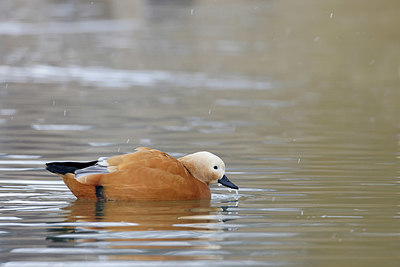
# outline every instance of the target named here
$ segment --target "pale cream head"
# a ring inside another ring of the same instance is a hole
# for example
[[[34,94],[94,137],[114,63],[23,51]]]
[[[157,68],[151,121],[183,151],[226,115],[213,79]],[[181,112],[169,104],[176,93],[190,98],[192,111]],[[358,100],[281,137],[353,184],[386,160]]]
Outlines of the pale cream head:
[[[237,186],[229,181],[225,174],[225,165],[221,158],[211,153],[206,151],[202,151],[191,154],[178,159],[186,168],[192,176],[208,185],[213,184],[218,182],[226,186],[237,189]]]

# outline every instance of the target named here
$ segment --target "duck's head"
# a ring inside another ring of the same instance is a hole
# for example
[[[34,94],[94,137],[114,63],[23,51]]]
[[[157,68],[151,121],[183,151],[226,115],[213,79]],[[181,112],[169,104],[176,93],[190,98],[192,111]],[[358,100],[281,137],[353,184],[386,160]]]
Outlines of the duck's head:
[[[230,181],[227,177],[225,173],[225,165],[223,161],[217,156],[209,152],[203,151],[190,154],[178,159],[195,178],[207,184],[208,185],[216,183],[219,183],[229,188],[238,189],[238,187]]]

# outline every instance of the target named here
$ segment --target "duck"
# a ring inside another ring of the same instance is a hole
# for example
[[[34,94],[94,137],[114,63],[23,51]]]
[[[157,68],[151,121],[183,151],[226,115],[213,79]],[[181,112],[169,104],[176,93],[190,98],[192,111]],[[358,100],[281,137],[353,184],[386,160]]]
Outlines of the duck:
[[[110,157],[102,157],[97,160],[86,162],[50,162],[45,164],[47,170],[60,176],[71,192],[79,199],[101,200],[105,201],[112,200],[124,200],[128,201],[143,200],[174,200],[172,201],[211,199],[210,185],[217,183],[233,189],[240,189],[234,183],[229,180],[225,173],[225,165],[222,159],[212,153],[205,151],[198,152],[181,157],[177,159],[166,153],[158,150],[146,147],[137,147],[134,152]]]

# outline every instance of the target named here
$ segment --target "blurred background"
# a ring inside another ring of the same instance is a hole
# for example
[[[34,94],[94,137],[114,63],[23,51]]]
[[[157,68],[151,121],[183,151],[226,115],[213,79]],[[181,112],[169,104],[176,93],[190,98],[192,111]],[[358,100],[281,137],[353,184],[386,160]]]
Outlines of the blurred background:
[[[90,143],[122,143],[122,149],[147,142],[170,150],[187,142],[206,142],[239,141],[244,153],[258,148],[247,141],[267,141],[275,136],[294,138],[309,138],[329,132],[331,137],[362,139],[367,135],[379,144],[390,142],[393,150],[397,150],[399,121],[397,117],[398,111],[400,68],[399,38],[397,26],[400,6],[391,1],[376,2],[372,1],[327,1],[323,3],[308,1],[297,3],[290,1],[255,1],[251,3],[215,1],[1,1],[0,46],[0,67],[2,124],[5,135],[12,134],[13,138],[4,143],[5,152],[13,151],[21,143],[17,129],[26,128],[22,138],[38,138],[61,153],[79,143],[79,154]],[[48,135],[64,135],[74,143],[51,141]],[[44,148],[42,143],[27,142],[36,149]],[[378,131],[384,134],[378,138],[369,131]],[[225,144],[220,149],[230,149]],[[340,131],[333,135],[332,130]]]
[[[222,239],[238,242],[228,244],[209,236],[205,237],[214,248],[203,252],[201,260],[218,259],[221,264],[286,265],[309,266],[323,260],[325,266],[396,265],[400,259],[399,195],[400,123],[400,2],[391,0],[280,1],[211,1],[149,0],[145,1],[1,0],[0,7],[0,192],[1,209],[6,247],[0,256],[11,265],[14,260],[39,261],[47,251],[26,250],[26,248],[56,246],[41,232],[43,225],[31,226],[50,210],[55,212],[45,220],[59,222],[74,209],[74,198],[58,178],[44,171],[43,163],[56,160],[88,160],[133,151],[136,146],[150,146],[178,156],[206,149],[225,159],[230,179],[244,189],[232,200],[231,193],[215,187],[211,207],[220,207],[226,199],[235,203],[228,211],[238,217],[224,221],[228,232],[233,219],[237,231],[226,233]],[[187,252],[179,260],[198,259],[200,249]],[[240,232],[265,234],[257,240],[244,239]],[[83,255],[72,250],[65,260],[83,260]],[[105,259],[102,251],[91,254],[91,260]],[[171,247],[168,252],[144,253],[154,255],[170,255],[177,250]],[[107,254],[121,254],[119,250],[108,248]],[[219,232],[221,227],[209,226],[208,231]],[[55,256],[47,256],[46,261],[60,260]],[[32,224],[18,226],[22,219]],[[30,238],[20,239],[27,232]]]

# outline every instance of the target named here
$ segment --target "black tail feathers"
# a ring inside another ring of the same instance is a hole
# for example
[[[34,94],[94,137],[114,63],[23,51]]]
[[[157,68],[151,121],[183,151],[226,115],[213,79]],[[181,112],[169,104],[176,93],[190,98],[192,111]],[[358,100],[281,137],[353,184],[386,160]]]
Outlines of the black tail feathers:
[[[86,162],[54,162],[46,163],[46,169],[51,172],[58,174],[62,174],[63,175],[69,173],[74,173],[77,169],[81,169],[97,164],[97,159],[96,161]]]

